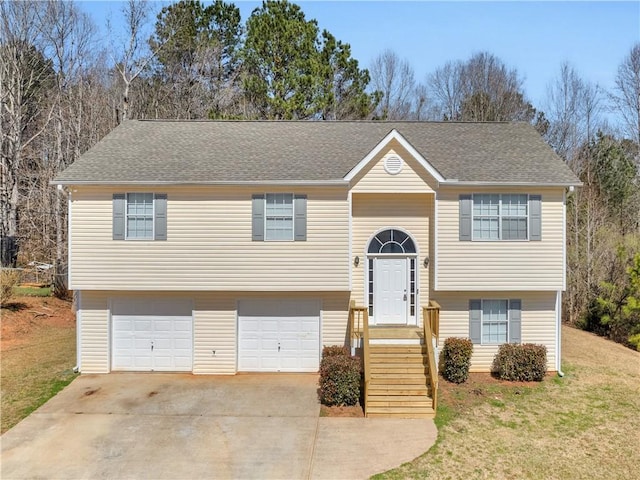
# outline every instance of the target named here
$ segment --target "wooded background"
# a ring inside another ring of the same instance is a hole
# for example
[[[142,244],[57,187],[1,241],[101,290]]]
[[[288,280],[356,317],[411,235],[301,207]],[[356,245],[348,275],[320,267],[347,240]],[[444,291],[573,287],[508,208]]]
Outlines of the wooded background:
[[[568,287],[563,306],[565,321],[580,324],[629,345],[640,346],[640,42],[632,45],[616,73],[615,86],[610,92],[580,76],[568,62],[558,66],[557,77],[549,84],[545,104],[533,106],[524,91],[522,74],[489,52],[480,52],[467,59],[451,60],[430,73],[424,81],[417,81],[412,65],[394,51],[381,51],[367,70],[352,57],[350,45],[337,39],[314,20],[306,18],[302,8],[286,1],[265,1],[244,22],[236,5],[218,0],[207,6],[198,1],[179,1],[162,9],[154,20],[145,0],[130,0],[122,5],[123,32],[110,30],[108,42],[99,37],[93,21],[71,1],[0,1],[0,144],[1,148],[0,231],[4,248],[15,239],[19,265],[34,260],[53,264],[66,258],[66,196],[48,183],[118,124],[129,119],[246,119],[347,120],[523,121],[531,123],[585,184],[567,199]],[[142,34],[155,21],[151,37]]]

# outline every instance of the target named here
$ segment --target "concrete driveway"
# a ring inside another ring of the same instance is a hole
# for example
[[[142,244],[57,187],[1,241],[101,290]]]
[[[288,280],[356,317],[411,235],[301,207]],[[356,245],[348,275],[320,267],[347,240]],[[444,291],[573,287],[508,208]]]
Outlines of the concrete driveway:
[[[358,418],[320,418],[317,396],[317,375],[241,375],[228,377],[179,374],[111,374],[107,375],[83,375],[37,411],[1,437],[1,474],[2,480],[19,478],[92,479],[199,479],[204,478],[317,479],[364,478],[411,460],[429,449],[438,434],[431,420],[366,419]]]

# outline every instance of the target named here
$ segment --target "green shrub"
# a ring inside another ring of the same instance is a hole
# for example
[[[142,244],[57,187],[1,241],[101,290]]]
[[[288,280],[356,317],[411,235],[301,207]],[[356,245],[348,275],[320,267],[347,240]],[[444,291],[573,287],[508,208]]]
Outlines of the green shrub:
[[[458,384],[465,382],[468,378],[473,349],[473,345],[470,339],[464,338],[458,338],[452,337],[445,340],[440,358],[441,364],[440,369],[443,376],[447,381]]]
[[[494,358],[492,368],[495,374],[502,380],[516,381],[542,381],[546,373],[547,366],[546,348],[544,345],[526,344],[503,344]]]
[[[325,347],[323,350],[323,357],[320,366],[319,394],[321,403],[330,406],[347,406],[356,405],[360,398],[360,390],[362,371],[360,358],[348,355],[347,349],[338,347]]]
[[[9,304],[15,293],[14,288],[18,285],[20,278],[20,273],[18,270],[6,269],[0,269],[0,306],[5,306]]]

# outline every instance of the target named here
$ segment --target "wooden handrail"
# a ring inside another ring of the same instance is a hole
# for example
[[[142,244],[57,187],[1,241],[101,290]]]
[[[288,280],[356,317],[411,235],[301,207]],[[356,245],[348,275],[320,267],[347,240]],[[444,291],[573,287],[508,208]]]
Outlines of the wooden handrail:
[[[435,413],[437,408],[438,382],[438,374],[437,370],[434,343],[434,339],[436,344],[439,332],[439,319],[440,305],[436,302],[432,300],[428,307],[423,307],[423,318],[424,340],[427,351],[428,362],[429,366],[429,381],[431,389],[432,401],[432,407]]]
[[[369,330],[368,307],[357,307],[353,300],[350,305],[349,314],[349,328],[350,341],[357,339],[361,341],[363,369],[364,385],[363,384],[364,408],[364,413],[367,414],[367,392],[371,375],[369,345]]]

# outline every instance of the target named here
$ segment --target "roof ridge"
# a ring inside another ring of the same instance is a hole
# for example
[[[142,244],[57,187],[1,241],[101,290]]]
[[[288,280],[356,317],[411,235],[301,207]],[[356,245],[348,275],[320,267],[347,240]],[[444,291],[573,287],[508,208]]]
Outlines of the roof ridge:
[[[170,123],[245,123],[263,123],[282,124],[286,123],[295,124],[308,124],[312,125],[331,124],[430,124],[436,124],[447,125],[452,124],[475,125],[502,125],[525,124],[529,125],[529,123],[521,120],[509,121],[448,121],[426,120],[281,120],[273,119],[271,120],[265,119],[173,119],[165,118],[167,119],[129,119],[127,122]]]

